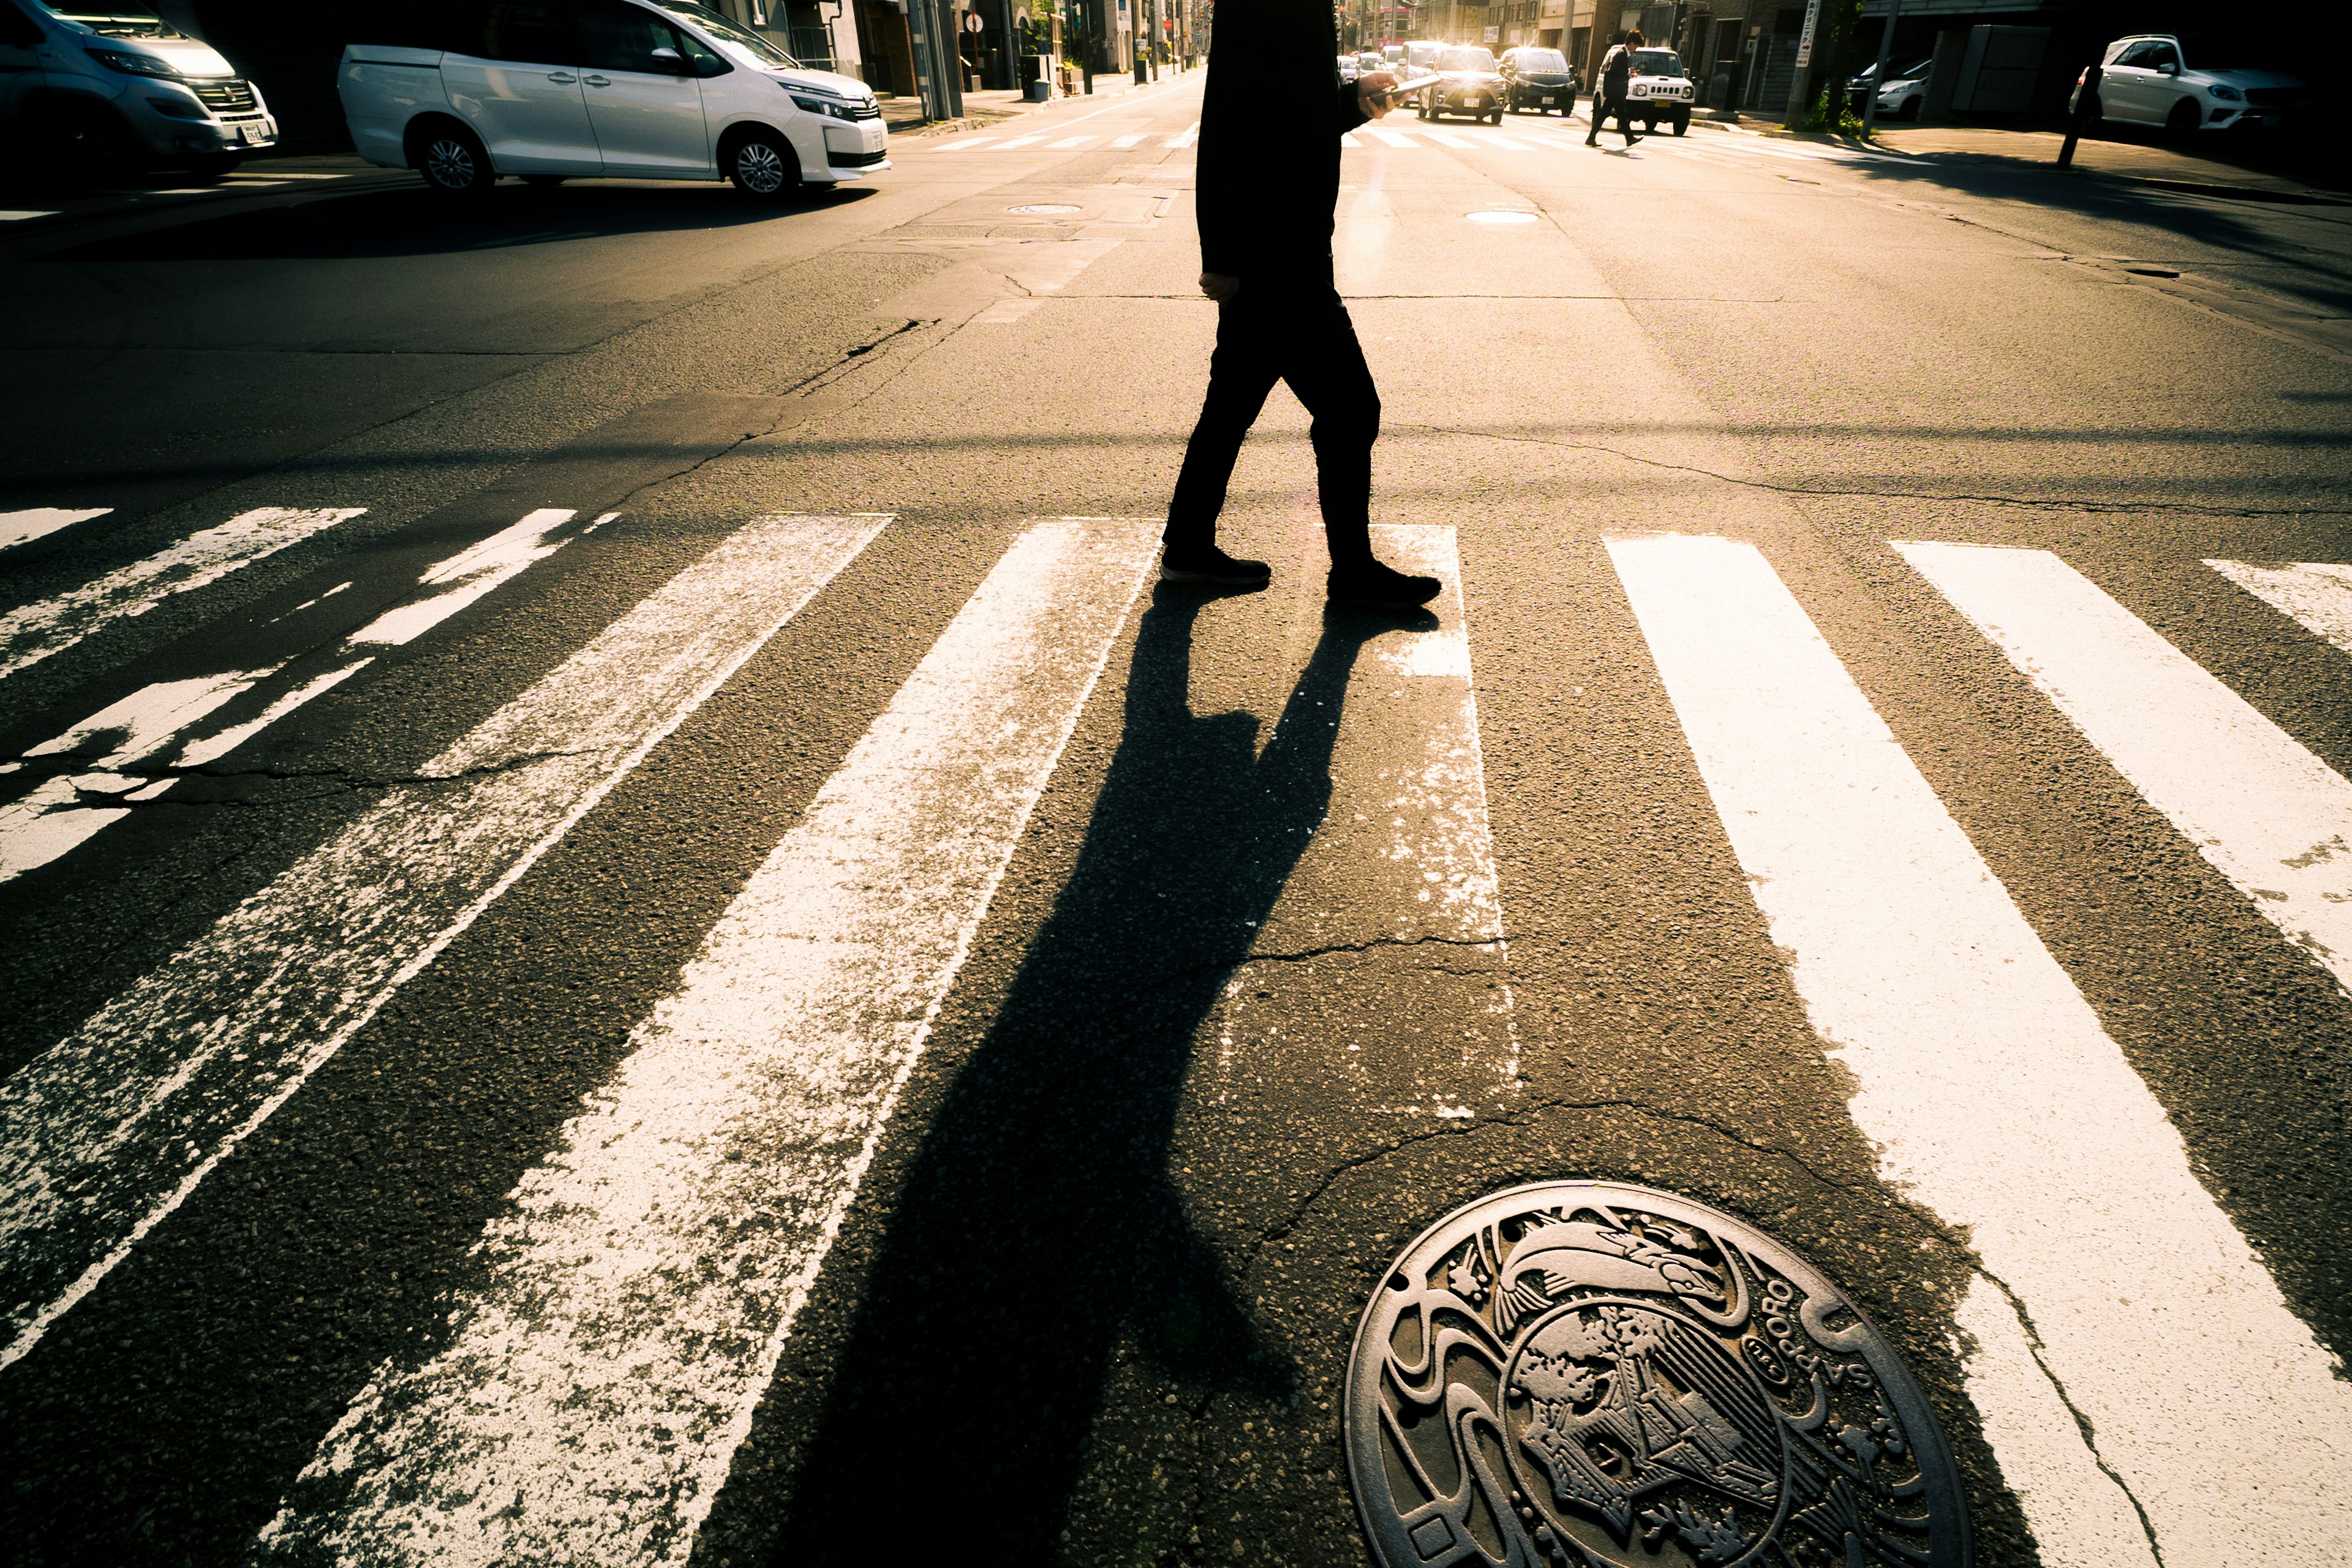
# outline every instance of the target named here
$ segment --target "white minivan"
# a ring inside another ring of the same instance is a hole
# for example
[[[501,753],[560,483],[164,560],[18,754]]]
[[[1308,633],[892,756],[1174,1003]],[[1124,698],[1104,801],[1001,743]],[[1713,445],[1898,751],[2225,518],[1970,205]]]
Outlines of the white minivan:
[[[209,176],[226,174],[248,152],[276,143],[278,128],[259,91],[211,47],[175,29],[141,0],[0,0],[0,132],[23,169],[47,155],[63,163],[175,165]]]
[[[340,94],[358,153],[378,165],[415,168],[436,190],[478,193],[507,174],[544,184],[579,176],[730,181],[752,196],[778,197],[803,186],[828,186],[887,165],[886,129],[873,91],[854,78],[804,68],[761,36],[690,0],[454,0],[405,12],[406,24],[381,27],[384,41],[349,45],[341,64]]]

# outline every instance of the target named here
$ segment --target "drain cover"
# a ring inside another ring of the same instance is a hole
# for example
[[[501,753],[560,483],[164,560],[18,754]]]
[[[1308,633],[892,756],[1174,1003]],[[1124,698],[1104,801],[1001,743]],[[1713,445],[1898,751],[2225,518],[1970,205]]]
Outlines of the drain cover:
[[[1055,204],[1034,204],[1011,206],[1007,210],[1013,215],[1064,215],[1082,212],[1081,206],[1075,205]]]
[[[1507,1563],[1582,1568],[1844,1568],[1856,1563],[1961,1568],[1969,1561],[1968,1522],[1956,1470],[1930,1407],[1887,1342],[1835,1286],[1799,1257],[1739,1220],[1696,1203],[1639,1186],[1570,1181],[1523,1186],[1475,1201],[1439,1222],[1405,1250],[1363,1314],[1351,1356],[1344,1412],[1350,1476],[1360,1515],[1381,1568],[1432,1568]]]

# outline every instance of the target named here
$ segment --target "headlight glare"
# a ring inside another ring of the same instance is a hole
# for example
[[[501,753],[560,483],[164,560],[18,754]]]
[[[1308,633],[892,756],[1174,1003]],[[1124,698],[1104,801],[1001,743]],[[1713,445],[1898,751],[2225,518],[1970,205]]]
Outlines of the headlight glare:
[[[141,53],[90,47],[86,52],[107,68],[121,73],[164,79],[178,78],[178,70],[166,61],[155,57]]]
[[[2208,90],[2212,97],[2218,100],[2231,101],[2242,101],[2243,96],[2238,89],[2222,84],[2209,85]]]

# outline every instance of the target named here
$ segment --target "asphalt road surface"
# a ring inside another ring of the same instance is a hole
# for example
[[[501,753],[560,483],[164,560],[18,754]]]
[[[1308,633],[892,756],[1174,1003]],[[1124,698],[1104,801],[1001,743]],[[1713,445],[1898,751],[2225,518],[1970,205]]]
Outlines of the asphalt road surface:
[[[1269,592],[1217,598],[1155,585],[1155,542],[1212,342],[1189,205],[1198,78],[978,132],[902,139],[870,183],[772,210],[719,188],[583,184],[444,205],[399,174],[88,203],[0,226],[0,1051],[1,1533],[16,1563],[1364,1563],[1337,1408],[1350,1334],[1402,1247],[1455,1205],[1517,1182],[1589,1176],[1666,1187],[1760,1226],[1844,1287],[1923,1382],[1954,1450],[1984,1565],[2352,1562],[2352,209],[2259,205],[1704,129],[1593,152],[1560,120],[1366,128],[1348,139],[1339,272],[1386,403],[1375,500],[1381,553],[1447,581],[1425,616],[1327,613],[1305,416],[1278,391],[1237,475],[1223,542],[1276,563]],[[1624,1560],[1699,1562],[1673,1538]]]

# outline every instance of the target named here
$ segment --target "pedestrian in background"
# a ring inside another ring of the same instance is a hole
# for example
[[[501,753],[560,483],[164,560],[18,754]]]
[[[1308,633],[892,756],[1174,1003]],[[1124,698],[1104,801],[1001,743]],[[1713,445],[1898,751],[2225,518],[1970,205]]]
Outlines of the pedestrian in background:
[[[1641,139],[1633,130],[1626,107],[1634,51],[1642,47],[1645,39],[1638,28],[1624,32],[1604,58],[1601,71],[1601,90],[1592,99],[1587,146],[1595,145],[1605,119],[1613,113],[1628,147]]]
[[[1331,247],[1343,132],[1389,112],[1395,73],[1372,70],[1352,84],[1339,81],[1332,12],[1324,0],[1255,0],[1221,8],[1212,39],[1198,148],[1196,209],[1203,264],[1199,287],[1218,307],[1218,329],[1203,408],[1188,444],[1163,534],[1162,581],[1244,588],[1264,587],[1271,574],[1265,563],[1233,558],[1215,544],[1215,526],[1242,444],[1277,379],[1286,384],[1309,412],[1321,510],[1331,562],[1327,589],[1332,601],[1400,609],[1425,605],[1441,589],[1438,578],[1398,573],[1373,558],[1369,537],[1372,447],[1379,433],[1380,399],[1347,310],[1335,289]]]

